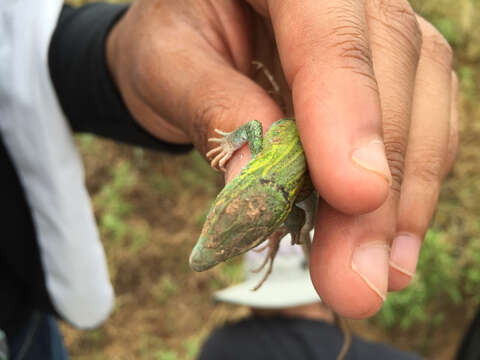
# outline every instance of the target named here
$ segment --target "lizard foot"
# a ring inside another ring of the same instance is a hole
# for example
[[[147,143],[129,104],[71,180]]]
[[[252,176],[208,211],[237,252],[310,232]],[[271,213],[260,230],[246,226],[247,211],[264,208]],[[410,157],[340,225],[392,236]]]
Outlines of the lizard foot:
[[[230,159],[236,149],[231,142],[228,137],[231,133],[216,129],[214,131],[222,137],[218,138],[209,138],[208,141],[213,142],[219,143],[219,146],[216,147],[207,152],[206,156],[211,162],[210,164],[212,168],[216,170],[226,171],[225,166],[226,162]]]
[[[260,282],[251,290],[255,291],[259,289],[267,279],[272,271],[273,267],[273,263],[276,255],[278,251],[281,239],[287,234],[288,230],[285,228],[281,228],[274,232],[268,240],[268,242],[266,246],[261,249],[268,248],[268,252],[263,262],[258,269],[253,270],[253,272],[260,272],[268,263],[268,268],[264,276]]]

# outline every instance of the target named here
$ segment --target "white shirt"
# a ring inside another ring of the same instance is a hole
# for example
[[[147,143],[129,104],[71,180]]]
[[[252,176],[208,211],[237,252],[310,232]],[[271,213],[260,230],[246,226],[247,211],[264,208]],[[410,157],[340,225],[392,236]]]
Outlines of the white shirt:
[[[49,75],[47,59],[49,45],[63,2],[59,0],[0,0],[0,131],[21,181],[33,216],[47,288],[57,311],[68,321],[79,327],[93,327],[104,321],[111,311],[113,300],[113,291],[109,279],[103,247],[100,242],[88,195],[84,185],[84,174],[80,159],[76,151],[69,127],[60,107]],[[15,241],[14,237],[4,238],[0,241]]]

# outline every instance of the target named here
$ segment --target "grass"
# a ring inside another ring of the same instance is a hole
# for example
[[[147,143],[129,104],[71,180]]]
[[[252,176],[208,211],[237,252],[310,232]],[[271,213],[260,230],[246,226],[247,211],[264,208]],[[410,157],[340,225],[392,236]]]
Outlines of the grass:
[[[159,283],[152,288],[152,292],[153,296],[157,302],[161,305],[165,304],[171,297],[177,294],[179,290],[177,285],[173,278],[168,274],[161,276]]]
[[[457,267],[455,250],[453,244],[448,242],[445,234],[430,230],[426,237],[420,254],[417,274],[412,284],[403,291],[389,294],[386,302],[377,316],[377,320],[386,328],[399,327],[406,330],[421,323],[431,322],[433,326],[439,326],[445,317],[438,308],[447,305],[457,305],[461,303],[463,297],[462,284],[458,281],[459,275],[463,271]],[[434,304],[435,308],[430,307]]]

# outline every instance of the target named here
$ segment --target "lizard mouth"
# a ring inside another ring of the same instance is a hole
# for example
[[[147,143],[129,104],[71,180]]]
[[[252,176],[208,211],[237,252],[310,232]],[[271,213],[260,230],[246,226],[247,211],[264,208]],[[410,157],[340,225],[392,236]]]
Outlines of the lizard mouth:
[[[192,251],[189,259],[189,263],[192,270],[200,272],[207,270],[211,268],[219,263],[217,256],[217,251],[214,249],[210,249],[200,244],[204,244],[201,237],[195,246]]]

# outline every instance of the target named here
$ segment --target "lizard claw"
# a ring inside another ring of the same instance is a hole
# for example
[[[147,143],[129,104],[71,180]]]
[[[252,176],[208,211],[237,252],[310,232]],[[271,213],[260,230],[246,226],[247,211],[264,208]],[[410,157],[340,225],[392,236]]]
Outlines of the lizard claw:
[[[231,134],[231,132],[224,132],[218,129],[214,129],[215,132],[220,135],[224,137],[225,137]]]
[[[263,251],[266,247],[268,250],[267,254],[263,262],[260,267],[252,271],[256,273],[261,271],[268,263],[268,268],[260,282],[251,290],[255,291],[259,289],[267,279],[271,273],[273,268],[273,262],[277,253],[279,249],[281,239],[288,233],[287,229],[285,227],[281,227],[275,231],[267,241],[267,244],[258,251]]]
[[[215,132],[223,137],[217,138],[209,138],[208,141],[213,142],[219,143],[219,146],[212,149],[206,153],[206,157],[211,160],[210,166],[218,171],[219,170],[226,172],[225,163],[231,158],[235,150],[234,146],[230,143],[228,136],[230,133],[215,129]]]
[[[216,170],[220,170],[224,172],[226,171],[225,164],[230,158],[232,156],[233,152],[234,151],[227,151],[220,149],[221,152],[217,155],[215,157],[211,162],[211,167],[215,169]],[[218,151],[216,147],[214,150]]]

